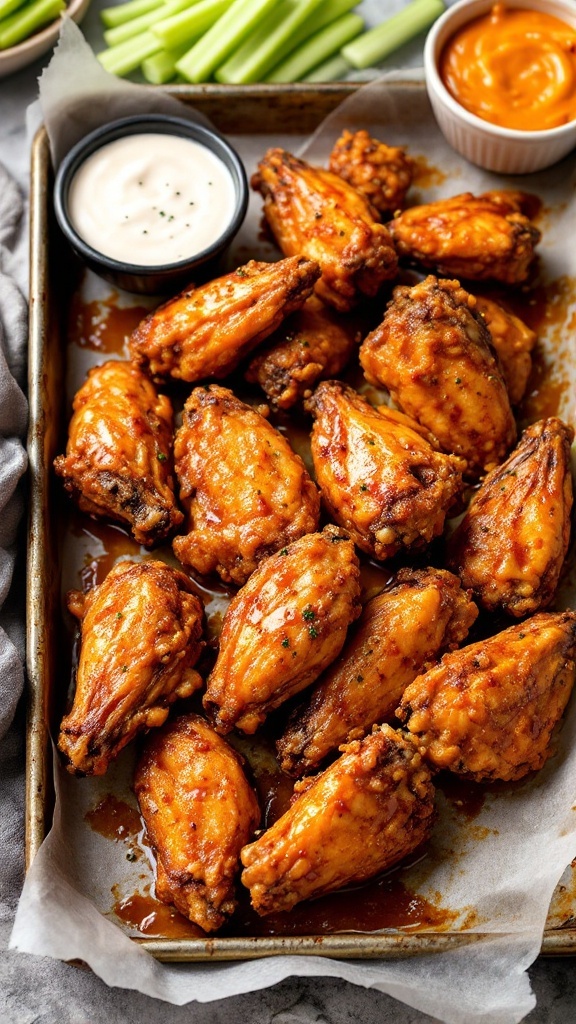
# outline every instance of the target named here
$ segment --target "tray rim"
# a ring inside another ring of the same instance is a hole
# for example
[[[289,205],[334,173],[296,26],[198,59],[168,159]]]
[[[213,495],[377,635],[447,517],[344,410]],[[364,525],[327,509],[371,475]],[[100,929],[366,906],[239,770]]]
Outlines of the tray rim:
[[[29,469],[29,507],[27,544],[26,616],[27,676],[25,836],[26,873],[51,825],[51,810],[49,806],[52,765],[52,751],[44,704],[44,685],[47,668],[43,584],[44,558],[48,537],[46,499],[50,467],[43,446],[45,432],[47,372],[45,342],[49,325],[49,283],[48,266],[49,242],[50,160],[47,128],[41,124],[32,142],[30,165],[30,206],[29,241],[30,303],[28,365],[29,416],[28,441]],[[396,959],[445,951],[481,940],[491,934],[409,930],[397,932],[363,933],[347,932],[317,936],[289,936],[189,939],[132,938],[157,959],[164,962],[233,961],[281,955],[311,955],[344,959]],[[304,104],[317,95],[340,101],[357,90],[363,83],[340,82],[317,85],[260,85],[233,87],[219,85],[148,87],[191,103],[195,101],[250,100],[262,103],[291,95]],[[576,927],[545,928],[540,953],[550,956],[576,956]],[[405,78],[400,71],[397,77],[388,76],[389,84],[424,89],[424,82]]]

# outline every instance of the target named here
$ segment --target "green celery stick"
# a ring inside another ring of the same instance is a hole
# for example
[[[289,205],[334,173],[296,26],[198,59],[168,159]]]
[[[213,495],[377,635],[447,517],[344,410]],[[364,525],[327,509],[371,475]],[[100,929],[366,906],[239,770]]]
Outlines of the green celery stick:
[[[445,3],[441,0],[412,0],[407,7],[381,24],[365,33],[342,48],[342,55],[355,69],[362,69],[379,63],[415,36],[429,27],[445,11]]]
[[[301,79],[305,82],[327,82],[344,80],[352,69],[350,65],[340,53],[313,68],[309,73]]]
[[[350,41],[360,34],[365,27],[363,19],[359,15],[351,14],[346,14],[312,36],[303,44],[296,49],[267,76],[266,81],[277,83],[286,83],[299,81],[308,72],[319,63],[338,52],[342,46]]]
[[[0,0],[0,21],[11,15],[14,11],[23,6],[29,0]]]
[[[162,13],[156,9],[104,31],[103,36],[107,46],[112,47],[128,40],[142,33],[154,25],[160,17],[164,17],[176,12],[179,8],[172,3],[163,3]]]
[[[218,81],[227,84],[246,84],[263,80],[267,73],[293,49],[293,34],[309,20],[312,13],[322,0],[284,0],[274,12],[273,23],[270,25],[270,17],[246,41],[225,64],[216,70],[215,76]]]
[[[225,13],[231,6],[232,0],[202,0],[192,7],[157,21],[153,28],[154,33],[166,48],[173,48],[188,40],[190,48],[193,42],[209,30]]]
[[[295,48],[306,41],[310,36],[348,12],[357,6],[358,0],[322,0],[300,27],[295,30],[292,37],[292,47]],[[271,29],[275,28],[280,16],[281,3],[277,8],[269,14],[265,24]]]
[[[147,31],[123,43],[103,51],[96,56],[106,71],[119,76],[124,76],[139,67],[143,60],[151,56],[161,49],[161,43],[151,32]]]
[[[176,63],[189,47],[187,42],[181,46],[174,49],[167,50],[162,50],[143,61],[141,67],[142,72],[144,77],[149,83],[157,85],[165,84],[173,80],[176,75]]]
[[[103,9],[100,13],[101,20],[106,28],[112,28],[124,23],[132,20],[160,7],[164,4],[165,0],[128,0],[128,2],[112,7]]]
[[[52,21],[56,19],[65,6],[64,0],[35,0],[11,14],[0,22],[0,50],[6,49],[16,45]]]
[[[177,63],[177,70],[189,82],[199,82],[208,80],[217,67],[224,63],[232,51],[236,49],[260,22],[265,15],[277,4],[277,0],[234,0],[231,6],[212,27]]]

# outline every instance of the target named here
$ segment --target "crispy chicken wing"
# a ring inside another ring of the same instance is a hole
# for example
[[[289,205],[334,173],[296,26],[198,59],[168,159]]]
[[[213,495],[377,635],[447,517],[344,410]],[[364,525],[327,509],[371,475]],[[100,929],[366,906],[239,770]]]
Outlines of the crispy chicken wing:
[[[168,714],[168,705],[180,697],[187,697],[203,684],[194,667],[202,648],[203,606],[192,590],[188,577],[160,561],[126,562],[115,565],[103,582],[85,595],[74,590],[68,597],[69,608],[81,621],[81,645],[73,707],[61,723],[58,747],[67,756],[69,772],[84,775],[102,775],[123,747],[140,731],[163,724]]]
[[[394,712],[407,685],[443,652],[457,647],[466,636],[478,613],[476,606],[462,589],[458,578],[446,571],[429,568],[423,570],[401,569],[382,593],[369,600],[337,660],[326,670],[311,694],[291,715],[286,730],[277,745],[283,771],[299,776],[314,771],[329,752],[343,743],[363,736],[375,724],[394,720]]]
[[[360,614],[359,563],[348,535],[334,526],[326,526],[322,533],[307,534],[263,562],[231,602],[225,616],[217,661],[208,681],[204,705],[219,731],[228,732],[234,726],[247,733],[253,733],[271,710],[309,685],[341,651],[349,624]]]
[[[503,191],[486,193],[477,197],[467,193],[408,209],[399,214],[389,225],[398,253],[444,274],[476,280],[493,279],[509,284],[518,284],[525,280],[534,255],[534,249],[541,236],[539,231],[522,212],[523,194]]]
[[[360,360],[367,378],[371,383],[387,387],[394,401],[407,414],[417,420],[432,432],[444,450],[462,456],[468,464],[468,473],[472,478],[502,461],[516,437],[516,429],[502,373],[491,348],[489,332],[483,319],[475,310],[475,300],[455,281],[437,279],[431,275],[412,287],[402,286],[396,288],[381,325],[366,338],[361,347]]]
[[[493,345],[499,358],[511,404],[516,406],[524,396],[532,365],[531,352],[537,340],[536,334],[519,318],[494,301],[485,297],[476,296],[476,309],[483,317],[488,327]]]
[[[257,800],[245,776],[237,753],[199,716],[187,715],[170,722],[148,740],[136,769],[134,788],[144,820],[148,837],[157,859],[156,896],[164,903],[173,904],[180,912],[208,932],[218,929],[236,908],[235,881],[240,865],[240,850],[251,838],[260,818]]]
[[[401,736],[386,724],[361,741],[356,741],[343,748],[343,755],[320,775],[296,784],[299,795],[287,812],[258,839],[242,851],[241,858],[245,867],[240,880],[250,889],[252,904],[260,915],[289,910],[299,901],[335,890],[349,883],[364,881],[391,866],[415,849],[428,835],[432,824],[434,792],[429,773],[410,738]]]
[[[433,767],[451,771],[474,780],[515,780],[542,766],[550,754],[550,737],[567,704],[575,678],[576,614],[570,610],[560,613],[541,613],[494,636],[444,656],[440,665],[420,676],[405,690],[397,714],[418,740],[419,748]]]
[[[184,407],[183,423],[175,438],[175,462],[181,498],[188,512],[189,533],[174,540],[173,547],[179,561],[203,574],[217,572],[224,581],[243,585],[262,559],[318,526],[320,497],[299,456],[294,453],[287,440],[258,412],[236,398],[231,391],[218,385],[193,389]]]
[[[196,288],[189,288],[159,307],[145,318],[131,335],[130,348],[133,358],[157,378],[169,376],[191,382],[210,377],[222,378],[231,372],[248,353],[275,330],[289,314],[300,308],[309,296],[320,273],[318,265],[296,252],[289,258],[276,263],[250,262],[231,273]]]
[[[258,383],[272,403],[279,408],[288,409],[301,400],[309,396],[317,380],[339,374],[346,365],[362,338],[356,319],[337,314],[313,295],[298,312],[292,315],[273,336],[251,362],[246,375],[248,381]]]
[[[330,381],[319,385],[309,404],[315,418],[311,446],[316,476],[326,506],[331,516],[350,532],[355,542],[366,552],[381,560],[389,558],[403,548],[420,548],[442,532],[446,513],[462,487],[461,460],[438,452],[413,428],[393,416],[389,417],[384,409],[377,410],[353,390],[338,382]]]
[[[403,207],[406,194],[411,184],[413,176],[413,162],[402,147],[391,147],[371,137],[367,131],[361,130],[352,133],[345,129],[330,154],[329,170],[340,176],[360,192],[379,213],[393,213]]]
[[[387,228],[376,221],[369,203],[352,186],[332,172],[311,166],[282,149],[269,149],[252,179],[252,185],[264,197],[264,215],[284,255],[302,254],[321,265],[321,276],[315,286],[316,295],[342,312],[350,311],[362,295],[375,296],[384,282],[395,277],[397,272],[397,256]]]
[[[175,502],[172,469],[172,405],[167,397],[158,395],[154,386],[141,370],[128,362],[111,360],[90,370],[87,379],[75,396],[66,454],[55,458],[55,469],[81,510],[96,518],[108,518],[126,525],[138,543],[150,548],[165,539],[182,521],[183,517]]]
[[[553,599],[569,544],[571,511],[573,498],[570,465],[570,446],[575,432],[558,418],[538,421],[525,431],[518,445],[507,460],[488,475],[474,496],[466,516],[450,539],[448,550],[448,563],[460,576],[465,586],[470,587],[481,604],[490,611],[502,610],[517,618],[533,613],[548,606]]]

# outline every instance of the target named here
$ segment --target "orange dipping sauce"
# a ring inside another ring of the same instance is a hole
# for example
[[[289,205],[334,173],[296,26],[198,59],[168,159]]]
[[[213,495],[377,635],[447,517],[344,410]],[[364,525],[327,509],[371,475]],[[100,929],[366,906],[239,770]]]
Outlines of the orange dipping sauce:
[[[508,8],[498,2],[487,15],[474,19],[456,32],[446,44],[440,56],[439,73],[446,88],[463,107],[484,120],[506,128],[533,131],[558,127],[576,118],[576,30],[552,15],[533,10]]]

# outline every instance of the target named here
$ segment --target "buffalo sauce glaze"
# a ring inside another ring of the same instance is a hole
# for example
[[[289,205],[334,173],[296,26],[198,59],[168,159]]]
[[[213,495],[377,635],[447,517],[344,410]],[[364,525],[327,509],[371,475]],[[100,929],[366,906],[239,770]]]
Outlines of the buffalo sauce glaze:
[[[457,31],[446,44],[440,56],[439,71],[442,81],[453,97],[466,109],[480,118],[502,127],[526,131],[545,130],[563,125],[576,118],[576,29],[553,16],[536,10],[506,8],[505,4],[496,3],[487,15],[474,19]]]

